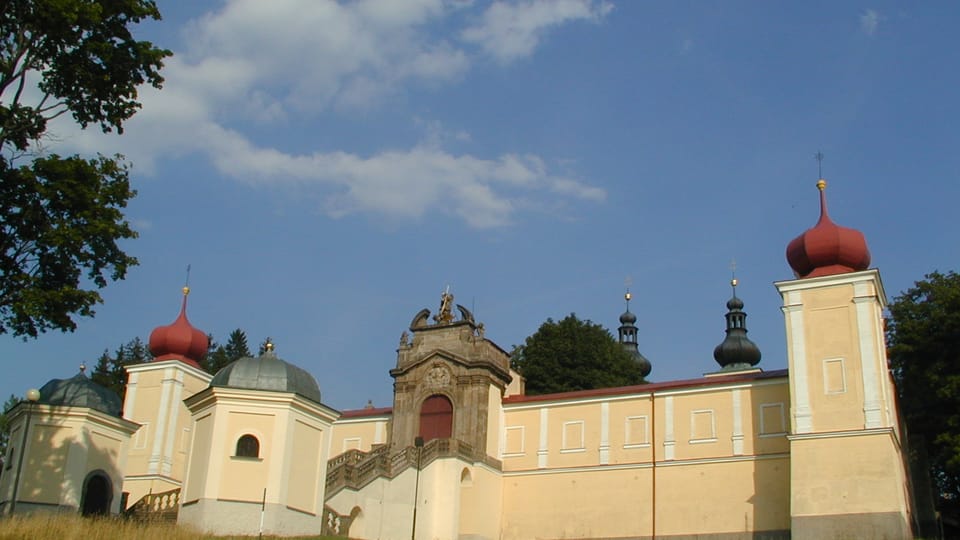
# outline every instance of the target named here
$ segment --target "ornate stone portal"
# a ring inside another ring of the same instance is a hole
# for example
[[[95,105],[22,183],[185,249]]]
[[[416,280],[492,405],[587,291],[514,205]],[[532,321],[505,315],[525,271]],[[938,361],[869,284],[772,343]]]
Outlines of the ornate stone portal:
[[[413,445],[418,434],[428,440],[433,432],[427,424],[449,422],[450,438],[469,444],[479,456],[486,454],[495,458],[496,452],[488,450],[488,432],[491,395],[498,404],[511,377],[509,371],[509,355],[483,336],[483,325],[476,322],[471,312],[463,306],[454,304],[454,298],[448,289],[442,293],[440,307],[431,324],[430,311],[423,308],[413,319],[410,326],[411,339],[401,339],[396,366],[389,374],[395,378],[391,444],[398,449]],[[452,404],[452,413],[434,413],[438,395]],[[461,315],[458,319],[453,313],[454,305]],[[429,411],[424,410],[424,403],[434,397],[428,405]],[[432,426],[443,430],[448,426]]]

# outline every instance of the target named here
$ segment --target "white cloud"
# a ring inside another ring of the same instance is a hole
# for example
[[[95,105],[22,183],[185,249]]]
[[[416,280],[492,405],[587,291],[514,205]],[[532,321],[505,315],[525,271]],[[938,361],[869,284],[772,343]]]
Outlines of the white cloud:
[[[862,32],[870,37],[875,34],[882,18],[878,12],[872,9],[867,9],[860,17],[860,27]]]
[[[606,16],[614,8],[610,2],[589,0],[528,0],[517,3],[495,2],[485,12],[480,23],[464,30],[461,37],[466,41],[477,44],[489,54],[502,63],[508,63],[522,57],[530,55],[537,46],[546,30],[572,21],[583,20],[595,22]]]
[[[195,153],[205,156],[222,174],[253,185],[305,189],[322,200],[322,209],[333,217],[362,213],[398,219],[418,219],[429,213],[442,213],[480,228],[508,225],[529,199],[602,201],[605,191],[550,172],[542,157],[507,153],[493,158],[451,153],[444,144],[464,145],[472,140],[467,130],[447,131],[439,121],[414,119],[425,131],[420,142],[362,154],[345,150],[287,151],[263,140],[260,133],[242,131],[250,126],[283,123],[283,127],[308,125],[331,108],[372,108],[412,84],[448,84],[469,70],[469,56],[443,35],[423,28],[443,21],[452,12],[470,6],[434,0],[366,0],[342,4],[327,0],[235,0],[189,24],[184,33],[185,49],[169,60],[164,70],[166,82],[162,91],[146,88],[141,91],[142,110],[126,124],[124,137],[105,137],[91,130],[80,131],[67,119],[58,120],[55,127],[67,145],[84,152],[124,153],[136,166],[136,173],[154,172],[158,160]],[[515,17],[520,24],[501,30],[524,35],[507,53],[512,57],[533,52],[543,29],[577,19],[598,19],[611,10],[606,3],[562,0],[555,2],[524,2],[511,7],[498,3],[485,12],[488,31],[497,32],[499,17]]]

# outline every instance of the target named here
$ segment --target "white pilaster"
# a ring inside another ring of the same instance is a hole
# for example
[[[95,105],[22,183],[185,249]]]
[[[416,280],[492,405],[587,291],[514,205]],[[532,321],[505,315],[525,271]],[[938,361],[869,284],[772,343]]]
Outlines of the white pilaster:
[[[609,464],[609,423],[610,417],[609,406],[609,402],[602,402],[600,411],[601,415],[600,427],[601,429],[599,451],[599,464],[604,465]]]
[[[540,409],[540,423],[538,457],[538,468],[546,468],[548,463],[548,409],[545,407]]]
[[[664,438],[664,460],[673,460],[675,455],[674,415],[674,403],[673,396],[668,396],[664,398],[664,413],[665,417]]]
[[[732,391],[733,409],[733,426],[732,443],[734,455],[743,455],[744,451],[744,438],[742,422],[742,418],[741,389],[735,389]]]
[[[856,314],[861,364],[861,369],[864,398],[863,408],[864,414],[864,427],[868,429],[882,427],[882,408],[878,365],[881,364],[875,346],[874,316],[875,295],[870,295],[866,282],[862,281],[854,284],[854,302],[856,306]]]
[[[787,329],[790,336],[788,353],[791,389],[793,399],[792,408],[793,433],[797,434],[813,432],[813,426],[809,392],[807,360],[805,346],[805,335],[802,308],[799,291],[789,291],[784,296],[785,304],[782,309],[785,315]]]

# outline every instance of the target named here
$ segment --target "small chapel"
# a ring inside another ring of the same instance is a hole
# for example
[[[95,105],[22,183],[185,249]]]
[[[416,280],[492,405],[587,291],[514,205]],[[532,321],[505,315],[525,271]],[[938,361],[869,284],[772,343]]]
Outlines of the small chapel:
[[[508,353],[487,336],[485,325],[444,291],[438,310],[420,309],[403,332],[389,376],[395,381],[392,407],[337,410],[325,404],[314,375],[278,356],[269,342],[263,355],[238,359],[211,376],[199,368],[208,338],[187,319],[187,288],[178,318],[150,334],[152,362],[129,366],[125,400],[80,375],[48,382],[11,411],[10,445],[0,481],[0,515],[45,511],[159,516],[214,535],[336,536],[375,540],[676,539],[681,540],[913,538],[917,519],[894,383],[887,367],[882,315],[888,301],[862,232],[835,224],[827,213],[825,180],[819,180],[820,219],[785,247],[791,273],[776,283],[786,330],[787,370],[762,370],[760,349],[747,337],[746,312],[734,279],[726,315],[726,336],[714,351],[718,370],[693,379],[542,395],[526,395],[523,376],[511,369]],[[617,337],[647,375],[653,366],[641,353],[628,292]]]

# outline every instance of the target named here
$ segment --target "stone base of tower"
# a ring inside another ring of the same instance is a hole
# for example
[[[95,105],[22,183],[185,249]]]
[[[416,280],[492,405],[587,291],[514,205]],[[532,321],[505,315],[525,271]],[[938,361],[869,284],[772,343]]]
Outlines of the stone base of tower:
[[[868,538],[880,540],[898,540],[912,538],[908,500],[908,489],[900,454],[891,430],[872,430],[868,431],[827,433],[796,436],[791,441],[791,527],[793,540],[812,540],[850,538]]]
[[[791,521],[791,540],[815,540],[841,538],[869,538],[879,540],[899,540],[907,538],[912,538],[911,529],[904,516],[898,512],[880,512],[876,513],[844,514],[817,516],[794,516]]]
[[[273,503],[262,504],[258,502],[201,499],[181,507],[177,522],[206,533],[214,533],[220,536],[229,535],[253,536],[261,532],[261,519],[263,534],[277,536],[314,536],[320,534],[322,523],[322,516],[296,510],[286,506]]]

